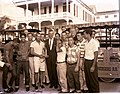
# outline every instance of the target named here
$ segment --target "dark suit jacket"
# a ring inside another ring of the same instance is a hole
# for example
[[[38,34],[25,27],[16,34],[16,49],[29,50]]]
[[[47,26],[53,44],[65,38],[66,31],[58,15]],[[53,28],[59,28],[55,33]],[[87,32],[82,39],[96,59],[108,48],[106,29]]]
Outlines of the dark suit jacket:
[[[54,37],[52,48],[52,50],[50,50],[49,39],[46,40],[45,44],[47,51],[47,55],[50,56],[46,59],[48,60],[52,59],[53,60],[56,62],[57,57],[56,46],[56,41]]]

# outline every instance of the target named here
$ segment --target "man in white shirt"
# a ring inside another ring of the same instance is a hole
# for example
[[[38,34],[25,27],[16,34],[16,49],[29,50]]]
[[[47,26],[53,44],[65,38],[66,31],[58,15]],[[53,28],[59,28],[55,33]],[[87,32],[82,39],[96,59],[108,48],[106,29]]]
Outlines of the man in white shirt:
[[[46,68],[45,59],[45,54],[43,52],[45,48],[45,46],[44,41],[43,43],[40,39],[40,33],[37,33],[36,38],[36,40],[35,41],[31,43],[30,48],[31,46],[31,53],[34,57],[34,61],[35,75],[35,85],[36,83],[35,89],[38,90],[39,78],[38,80],[39,76],[38,78],[39,74],[39,70],[40,72],[40,77],[41,75],[40,81],[41,79],[40,84],[41,88],[44,88],[43,83],[42,85],[43,80],[42,82],[43,78],[42,75],[43,77],[43,73],[45,73],[45,66]]]
[[[65,60],[66,62],[66,49],[62,44],[62,40],[59,40],[58,39],[56,48],[57,52],[57,71],[58,79],[60,80],[58,80],[61,87],[61,92],[60,93],[68,92],[67,87],[67,80],[66,76],[67,66]]]
[[[88,89],[89,93],[98,93],[99,92],[99,88],[98,73],[97,61],[98,53],[98,47],[99,47],[97,43],[96,45],[96,41],[93,39],[92,34],[93,30],[89,29],[85,29],[87,30],[84,30],[84,35],[87,40],[87,43],[85,45],[85,58],[84,56],[85,61],[84,66],[84,70],[85,74],[86,82]]]

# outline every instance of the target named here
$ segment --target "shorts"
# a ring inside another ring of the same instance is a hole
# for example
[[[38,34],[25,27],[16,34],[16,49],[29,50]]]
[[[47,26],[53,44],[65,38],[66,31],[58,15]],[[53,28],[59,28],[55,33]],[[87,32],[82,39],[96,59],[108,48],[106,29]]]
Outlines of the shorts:
[[[41,71],[45,71],[46,67],[45,59],[41,59],[38,57],[34,57],[34,64],[35,72],[39,73],[37,72]]]

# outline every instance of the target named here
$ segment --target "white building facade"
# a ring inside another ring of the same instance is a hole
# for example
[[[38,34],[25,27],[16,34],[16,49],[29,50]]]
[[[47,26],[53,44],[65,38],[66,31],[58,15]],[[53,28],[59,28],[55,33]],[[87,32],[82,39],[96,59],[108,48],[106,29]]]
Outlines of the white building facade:
[[[104,22],[115,21],[119,21],[119,10],[113,10],[111,11],[107,11],[97,12],[96,15],[95,22]]]
[[[31,26],[31,28],[40,29],[41,31],[41,28],[47,28],[52,27],[61,28],[62,25],[78,24],[87,23],[91,23],[95,22],[95,12],[89,7],[80,0],[13,0],[14,4],[18,7],[20,7],[24,9],[24,17],[18,18],[17,21],[18,24],[23,24],[27,26]]]

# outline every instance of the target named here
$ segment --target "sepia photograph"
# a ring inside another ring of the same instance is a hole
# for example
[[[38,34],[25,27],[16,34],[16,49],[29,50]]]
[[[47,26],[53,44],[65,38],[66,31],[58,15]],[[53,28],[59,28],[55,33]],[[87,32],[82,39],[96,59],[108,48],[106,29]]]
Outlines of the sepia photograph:
[[[120,93],[120,34],[119,27],[120,29],[119,21],[120,23],[119,12],[120,14],[119,6],[120,0],[0,0],[0,94],[57,94],[66,93],[70,94],[91,93],[106,93],[110,94],[115,93]]]

